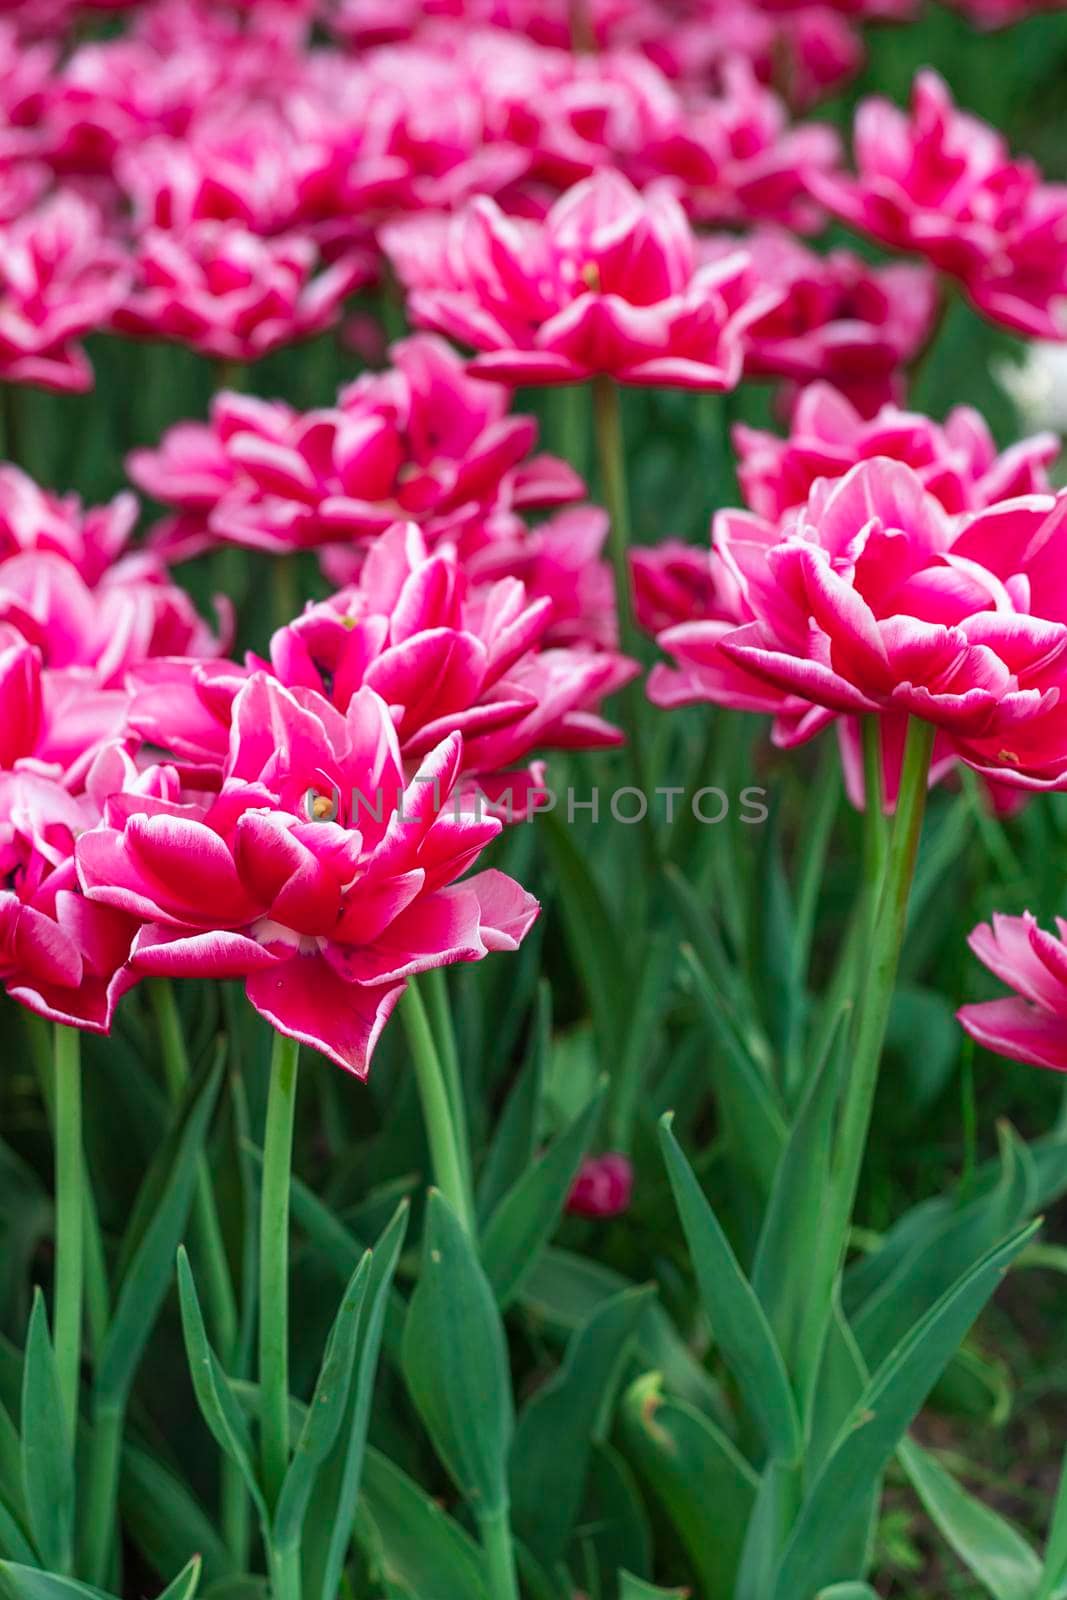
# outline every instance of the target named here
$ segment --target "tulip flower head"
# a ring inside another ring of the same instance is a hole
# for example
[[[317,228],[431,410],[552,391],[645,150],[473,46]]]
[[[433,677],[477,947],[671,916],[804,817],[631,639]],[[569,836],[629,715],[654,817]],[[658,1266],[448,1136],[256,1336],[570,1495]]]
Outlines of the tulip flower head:
[[[537,914],[537,903],[512,880],[491,868],[457,882],[503,826],[496,818],[465,811],[456,796],[462,767],[463,736],[451,734],[430,750],[414,778],[406,774],[390,709],[371,688],[356,691],[343,714],[314,690],[291,691],[261,671],[244,683],[234,701],[231,738],[219,791],[209,795],[184,794],[173,768],[153,778],[153,793],[136,783],[106,802],[103,822],[77,840],[78,870],[88,897],[141,921],[130,962],[135,973],[244,979],[249,1000],[279,1031],[319,1050],[345,1069],[365,1077],[377,1040],[410,975],[518,946]]]

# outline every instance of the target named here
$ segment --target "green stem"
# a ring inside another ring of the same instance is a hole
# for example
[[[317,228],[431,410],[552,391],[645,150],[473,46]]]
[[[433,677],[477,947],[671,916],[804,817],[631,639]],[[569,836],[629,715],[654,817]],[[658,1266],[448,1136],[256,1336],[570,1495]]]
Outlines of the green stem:
[[[872,916],[876,907],[889,846],[889,827],[885,807],[884,775],[881,738],[881,722],[878,713],[863,717],[862,730],[865,801],[864,820],[864,877],[871,899]]]
[[[628,558],[630,535],[630,522],[619,387],[611,377],[598,376],[593,383],[594,416],[602,489],[609,518],[609,553],[614,574],[621,646],[627,653],[634,654],[639,640],[634,613]]]
[[[805,1326],[801,1336],[797,1384],[806,1413],[811,1403],[833,1302],[833,1285],[843,1263],[869,1130],[881,1056],[907,922],[908,905],[919,846],[935,732],[932,725],[911,718],[908,724],[895,820],[886,858],[881,890],[873,916],[867,911],[871,889],[865,882],[856,919],[859,935],[851,943],[863,951],[863,961],[847,961],[843,970],[851,972],[857,1000],[857,1017],[827,1198],[827,1215],[813,1251]]]
[[[76,1443],[83,1304],[85,1225],[83,1207],[84,1167],[82,1149],[82,1128],[80,1036],[76,1029],[57,1024],[54,1041],[56,1188],[56,1249],[54,1325],[56,1366],[71,1448]]]
[[[263,1159],[260,1228],[260,1309],[259,1324],[260,1436],[263,1482],[268,1505],[273,1510],[288,1466],[289,1456],[288,1299],[289,1223],[292,1153],[299,1052],[299,1044],[277,1032],[274,1038]]]
[[[867,1138],[881,1055],[907,919],[908,902],[918,853],[935,732],[931,724],[912,718],[908,724],[895,820],[887,856],[881,892],[873,922],[870,953],[857,999],[857,1027],[838,1140],[835,1179],[835,1200],[839,1217],[851,1219]]]
[[[228,1371],[232,1371],[239,1338],[238,1316],[233,1283],[208,1163],[203,1156],[198,1162],[193,1203],[193,1229],[199,1249],[207,1306],[220,1359]],[[172,1104],[178,1104],[188,1088],[190,1069],[183,1030],[172,984],[167,980],[156,980],[149,986],[161,1042],[164,1071]],[[249,1506],[238,1466],[227,1458],[223,1463],[221,1491],[222,1519],[229,1546],[236,1557],[245,1549]]]
[[[446,1084],[459,1152],[463,1162],[465,1186],[471,1193],[472,1178],[468,1124],[464,1086],[461,1073],[445,968],[435,968],[424,975],[421,985],[425,992],[426,1007]]]
[[[485,1561],[488,1592],[494,1600],[520,1600],[508,1510],[506,1506],[501,1510],[483,1515],[478,1521]]]
[[[271,1549],[269,1557],[270,1575],[270,1592],[271,1600],[300,1600],[301,1590],[301,1569],[300,1548],[297,1544],[284,1547],[275,1546]]]
[[[398,1008],[403,1020],[412,1054],[435,1180],[442,1193],[453,1207],[468,1233],[474,1235],[474,1215],[472,1198],[465,1176],[470,1163],[461,1148],[459,1133],[452,1112],[452,1104],[440,1059],[421,994],[414,981],[410,980]]]
[[[125,1403],[108,1398],[94,1408],[91,1458],[87,1481],[84,1529],[84,1550],[80,1566],[85,1580],[96,1588],[109,1584],[109,1565],[115,1529],[115,1513],[125,1411]]]
[[[274,556],[272,571],[275,626],[281,628],[293,621],[299,615],[301,590],[298,557],[294,554]]]

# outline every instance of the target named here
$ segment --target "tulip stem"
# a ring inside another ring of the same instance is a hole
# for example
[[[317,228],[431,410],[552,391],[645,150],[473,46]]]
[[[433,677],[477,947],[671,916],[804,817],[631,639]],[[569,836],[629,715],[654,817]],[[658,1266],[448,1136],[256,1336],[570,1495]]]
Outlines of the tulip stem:
[[[426,973],[422,981],[425,992],[427,1012],[437,1046],[448,1093],[459,1153],[463,1166],[465,1187],[471,1193],[472,1179],[468,1124],[464,1086],[460,1067],[445,968],[435,968]]]
[[[889,847],[889,829],[886,814],[880,717],[875,713],[864,716],[862,727],[864,778],[865,823],[864,834],[864,865],[867,890],[871,897],[871,916],[875,912]]]
[[[237,1348],[239,1333],[236,1297],[207,1159],[199,1157],[193,1203],[193,1223],[204,1266],[205,1295],[221,1362],[230,1371]],[[172,1104],[177,1105],[185,1094],[191,1075],[184,1035],[172,984],[166,979],[153,980],[150,991],[162,1048],[163,1065]],[[239,1560],[247,1544],[248,1503],[238,1467],[226,1458],[222,1466],[222,1519],[229,1547]]]
[[[633,604],[629,565],[630,522],[619,386],[608,376],[600,375],[593,382],[594,417],[601,478],[601,487],[609,517],[609,551],[614,573],[620,640],[623,650],[634,655],[638,640]]]
[[[802,1369],[796,1376],[805,1405],[810,1405],[833,1303],[834,1282],[843,1262],[867,1142],[880,1063],[907,922],[908,906],[922,829],[935,730],[931,723],[909,718],[895,816],[876,904],[867,911],[873,893],[869,881],[862,888],[860,927],[867,932],[864,960],[850,963],[856,995],[856,1019],[830,1180],[827,1222],[819,1237],[812,1266],[807,1320],[802,1337]]]
[[[483,1515],[478,1522],[485,1559],[488,1592],[494,1600],[520,1600],[515,1564],[513,1543],[507,1507],[501,1510]]]
[[[82,1326],[85,1225],[83,1207],[82,1103],[81,1095],[80,1036],[76,1029],[57,1023],[54,1036],[56,1206],[56,1242],[54,1340],[59,1387],[72,1450],[76,1442]]]
[[[474,1213],[469,1184],[466,1177],[470,1165],[463,1151],[441,1060],[421,995],[414,981],[410,980],[398,1008],[403,1021],[412,1053],[435,1181],[470,1235],[474,1237]]]
[[[259,1329],[260,1438],[263,1487],[268,1505],[273,1512],[289,1463],[288,1288],[291,1169],[299,1054],[299,1043],[277,1032],[273,1045],[263,1158],[260,1223],[260,1304]]]

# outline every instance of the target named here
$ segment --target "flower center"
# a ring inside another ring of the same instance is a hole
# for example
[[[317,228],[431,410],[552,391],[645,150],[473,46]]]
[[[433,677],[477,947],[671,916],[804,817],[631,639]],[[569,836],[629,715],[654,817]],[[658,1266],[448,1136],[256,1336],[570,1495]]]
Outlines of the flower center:
[[[305,815],[310,822],[330,822],[335,820],[338,814],[339,807],[336,795],[325,794],[314,788],[309,788],[304,795],[303,806]]]

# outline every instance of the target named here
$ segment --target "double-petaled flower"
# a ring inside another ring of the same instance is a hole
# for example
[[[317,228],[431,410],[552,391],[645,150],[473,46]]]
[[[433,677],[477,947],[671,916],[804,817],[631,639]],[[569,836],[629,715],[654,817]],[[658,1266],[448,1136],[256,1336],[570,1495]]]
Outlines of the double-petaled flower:
[[[244,979],[250,1002],[282,1033],[309,1044],[357,1075],[366,1075],[373,1048],[409,977],[423,971],[518,946],[537,914],[537,903],[512,880],[494,869],[457,882],[501,829],[499,820],[464,807],[460,795],[463,736],[451,733],[427,753],[417,774],[406,772],[389,707],[371,688],[357,690],[342,713],[314,689],[289,690],[265,673],[255,673],[241,688],[234,703],[230,744],[217,793],[184,793],[174,769],[161,769],[106,801],[102,825],[82,835],[76,846],[80,878],[88,898],[139,920],[130,966],[135,973]]]
[[[412,218],[382,229],[382,242],[409,297],[410,315],[420,324],[446,334],[478,352],[470,370],[507,383],[572,383],[607,374],[622,383],[722,390],[734,388],[742,373],[745,332],[779,297],[755,280],[743,250],[700,266],[697,242],[678,200],[662,188],[641,194],[618,172],[603,171],[570,189],[538,223],[506,216],[492,200],[480,197],[454,219]]]

